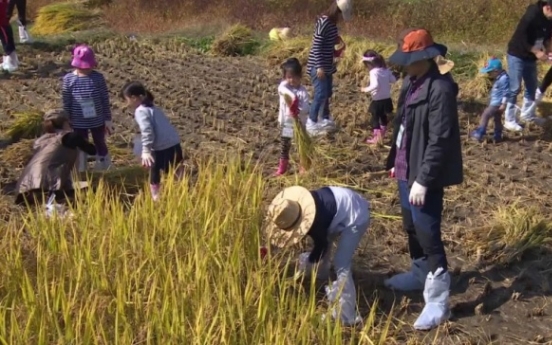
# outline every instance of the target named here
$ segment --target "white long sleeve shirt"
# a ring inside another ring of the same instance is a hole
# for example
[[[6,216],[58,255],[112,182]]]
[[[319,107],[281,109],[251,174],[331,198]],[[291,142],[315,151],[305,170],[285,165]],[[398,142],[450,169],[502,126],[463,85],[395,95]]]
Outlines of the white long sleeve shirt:
[[[279,99],[279,112],[278,121],[281,126],[285,121],[290,121],[293,119],[289,115],[289,108],[285,100],[284,95],[286,94],[290,95],[292,94],[299,99],[299,108],[300,112],[299,117],[302,122],[305,123],[308,116],[310,110],[310,106],[309,95],[307,89],[302,85],[297,88],[292,86],[286,81],[282,81],[279,85],[278,89]]]
[[[370,222],[370,205],[368,201],[359,194],[350,189],[336,186],[329,186],[330,189],[334,195],[336,202],[337,212],[328,230],[328,234],[330,237],[339,233],[345,229],[352,227],[356,225],[361,225]]]
[[[385,68],[372,68],[369,73],[370,79],[369,86],[363,89],[363,91],[372,94],[372,100],[381,100],[391,98],[391,85],[396,82],[396,79],[389,69]]]

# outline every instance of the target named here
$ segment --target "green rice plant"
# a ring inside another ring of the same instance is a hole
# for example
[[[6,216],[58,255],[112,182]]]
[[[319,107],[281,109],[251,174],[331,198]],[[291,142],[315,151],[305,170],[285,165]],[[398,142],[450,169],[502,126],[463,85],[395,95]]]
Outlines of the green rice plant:
[[[280,266],[290,267],[291,261],[269,256],[263,261],[259,255],[263,217],[263,198],[266,188],[261,169],[252,162],[229,158],[222,161],[200,160],[196,178],[186,175],[182,181],[174,181],[169,177],[163,183],[161,199],[154,203],[147,192],[140,195],[128,206],[101,181],[96,188],[78,192],[70,208],[73,218],[47,218],[40,212],[29,209],[24,217],[0,224],[3,236],[0,246],[4,258],[0,263],[3,278],[0,284],[0,343],[7,344],[206,344],[388,344],[395,329],[392,316],[381,316],[375,304],[361,329],[349,329],[319,317],[326,307],[317,304],[314,283],[304,287],[283,273]]]
[[[43,113],[38,111],[30,111],[14,114],[15,120],[7,130],[6,129],[5,135],[13,141],[18,141],[22,139],[33,139],[38,137],[42,134]]]

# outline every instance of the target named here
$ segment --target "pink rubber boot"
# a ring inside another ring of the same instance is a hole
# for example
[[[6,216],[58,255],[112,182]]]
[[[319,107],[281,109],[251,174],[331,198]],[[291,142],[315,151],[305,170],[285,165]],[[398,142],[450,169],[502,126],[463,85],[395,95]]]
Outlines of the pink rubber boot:
[[[154,184],[150,185],[150,190],[152,197],[152,198],[154,201],[158,201],[159,200],[160,192],[160,185],[158,184],[152,185]]]
[[[383,140],[385,137],[386,132],[387,128],[386,126],[380,125],[381,133],[381,139]]]
[[[274,174],[274,176],[279,176],[283,175],[287,172],[289,163],[289,160],[280,158],[278,167],[277,171]]]
[[[366,143],[369,144],[376,144],[382,141],[382,134],[381,129],[374,129],[372,138],[366,140]]]

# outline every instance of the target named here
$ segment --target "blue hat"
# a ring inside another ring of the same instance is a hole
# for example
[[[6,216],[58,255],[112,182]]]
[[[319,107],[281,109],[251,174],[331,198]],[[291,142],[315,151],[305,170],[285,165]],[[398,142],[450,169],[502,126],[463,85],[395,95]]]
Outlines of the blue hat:
[[[424,29],[407,29],[400,35],[398,49],[390,56],[389,60],[392,64],[402,66],[407,66],[419,61],[433,59],[440,55],[446,54],[447,50],[445,46],[435,43],[430,33]]]
[[[480,73],[488,73],[494,71],[500,71],[503,69],[501,60],[495,57],[491,57],[486,63],[484,67],[480,69]]]

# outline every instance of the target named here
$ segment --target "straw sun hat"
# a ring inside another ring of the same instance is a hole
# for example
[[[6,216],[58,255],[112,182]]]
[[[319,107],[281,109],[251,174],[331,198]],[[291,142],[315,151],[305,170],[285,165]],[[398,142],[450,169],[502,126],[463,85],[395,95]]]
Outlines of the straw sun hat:
[[[316,210],[315,202],[309,190],[300,186],[293,186],[284,189],[272,201],[268,209],[268,224],[265,229],[267,237],[272,245],[279,248],[299,243],[309,231],[314,221]]]
[[[452,70],[454,66],[454,62],[451,60],[445,59],[442,55],[438,55],[438,56],[434,58],[439,70],[442,75],[446,74]]]

